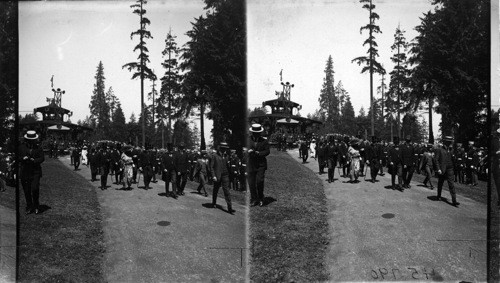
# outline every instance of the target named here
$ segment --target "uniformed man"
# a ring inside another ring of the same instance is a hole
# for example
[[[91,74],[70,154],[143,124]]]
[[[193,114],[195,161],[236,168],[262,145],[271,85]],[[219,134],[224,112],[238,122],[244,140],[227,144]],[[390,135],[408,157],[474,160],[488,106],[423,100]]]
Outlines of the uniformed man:
[[[260,135],[264,130],[260,124],[254,124],[249,128],[250,134],[250,138],[248,144],[248,182],[251,194],[250,199],[251,206],[257,206],[255,205],[264,206],[264,188],[265,172],[267,169],[267,160],[266,158],[270,153],[269,145],[266,139]]]
[[[438,178],[437,200],[441,200],[441,194],[444,181],[446,180],[448,184],[449,189],[452,199],[452,205],[457,206],[460,204],[456,201],[456,196],[453,179],[454,178],[453,165],[453,161],[449,149],[454,139],[450,136],[445,136],[443,139],[443,147],[436,149],[435,156]]]
[[[106,143],[102,143],[102,144],[101,148],[97,154],[96,159],[97,165],[98,165],[100,169],[101,179],[100,177],[101,186],[101,190],[103,190],[107,189],[107,181],[110,168],[111,162],[110,148],[108,147]]]

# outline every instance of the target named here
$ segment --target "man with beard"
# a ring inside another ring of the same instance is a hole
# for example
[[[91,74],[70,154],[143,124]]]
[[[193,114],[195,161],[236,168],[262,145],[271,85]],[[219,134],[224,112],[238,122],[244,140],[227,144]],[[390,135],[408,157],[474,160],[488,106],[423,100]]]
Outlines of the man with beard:
[[[42,176],[42,170],[41,165],[44,161],[44,154],[42,149],[38,145],[38,136],[36,132],[29,130],[24,136],[25,143],[20,146],[18,153],[20,165],[20,178],[26,201],[26,214],[34,213],[39,214],[39,202],[40,180]]]
[[[441,201],[441,194],[443,185],[445,180],[447,181],[449,189],[452,199],[452,205],[456,207],[460,204],[456,200],[456,196],[453,179],[454,177],[453,166],[453,162],[452,158],[451,153],[449,149],[454,139],[450,136],[445,136],[443,139],[443,144],[442,148],[438,148],[435,153],[435,160],[437,165],[438,171],[437,169],[438,178],[437,199]]]
[[[227,212],[233,215],[235,211],[232,209],[232,205],[231,200],[229,189],[229,169],[227,165],[227,160],[223,157],[224,153],[228,148],[227,143],[221,142],[217,147],[216,153],[212,157],[210,165],[210,169],[212,173],[214,184],[213,188],[212,205],[213,208],[217,208],[217,197],[220,186],[222,188],[227,205]]]
[[[263,138],[261,135],[264,130],[260,124],[252,124],[249,130],[251,134],[248,144],[248,182],[251,195],[250,202],[252,206],[257,206],[255,205],[264,206],[264,188],[265,172],[267,169],[267,160],[266,158],[270,153],[269,145],[267,139]]]

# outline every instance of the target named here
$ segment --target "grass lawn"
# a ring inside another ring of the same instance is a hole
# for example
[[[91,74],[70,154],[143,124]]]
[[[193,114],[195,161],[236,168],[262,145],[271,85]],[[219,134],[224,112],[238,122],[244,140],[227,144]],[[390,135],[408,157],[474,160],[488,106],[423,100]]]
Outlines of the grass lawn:
[[[302,166],[287,154],[273,149],[268,157],[268,169],[266,176],[264,193],[268,204],[263,207],[251,207],[250,214],[249,240],[250,244],[250,280],[255,282],[298,281],[327,281],[329,277],[325,262],[326,254],[329,242],[326,198],[321,181],[308,169]]]
[[[100,282],[104,281],[102,265],[105,248],[103,241],[102,221],[99,204],[95,190],[85,179],[71,171],[57,160],[47,158],[42,165],[43,174],[40,191],[40,202],[42,213],[37,215],[33,214],[25,215],[24,211],[25,205],[24,193],[20,193],[19,261],[18,266],[19,275],[18,280],[22,282],[30,281],[43,282],[67,282],[71,281],[92,282]]]

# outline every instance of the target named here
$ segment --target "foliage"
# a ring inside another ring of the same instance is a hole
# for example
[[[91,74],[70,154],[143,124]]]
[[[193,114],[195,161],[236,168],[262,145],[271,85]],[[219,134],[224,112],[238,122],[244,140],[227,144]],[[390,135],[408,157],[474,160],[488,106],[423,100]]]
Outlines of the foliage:
[[[480,140],[487,137],[489,132],[486,127],[487,105],[489,97],[490,63],[490,2],[485,0],[463,0],[459,1],[443,0],[434,0],[435,9],[423,15],[421,24],[416,29],[419,34],[415,39],[411,47],[412,56],[410,61],[414,66],[412,73],[413,96],[418,100],[415,104],[428,101],[432,97],[438,104],[436,111],[442,115],[441,131],[446,135],[453,134],[456,141]]]
[[[93,77],[96,79],[96,83],[94,84],[94,88],[89,107],[91,112],[90,119],[95,121],[97,128],[97,134],[101,134],[104,132],[110,121],[110,107],[107,102],[105,91],[105,85],[104,68],[101,60],[97,67],[96,75]]]
[[[183,49],[181,69],[187,71],[183,82],[185,89],[185,99],[192,107],[207,105],[211,109],[206,116],[213,120],[214,126],[212,132],[215,144],[224,140],[233,147],[238,148],[243,146],[245,142],[246,125],[245,116],[240,114],[246,112],[245,94],[246,86],[246,49],[245,6],[243,0],[205,0],[207,14],[194,20],[192,29],[187,34],[190,38]]]
[[[326,117],[326,126],[333,129],[337,127],[338,123],[339,113],[339,102],[337,90],[334,85],[334,78],[333,61],[331,55],[330,55],[327,60],[326,66],[324,71],[325,73],[325,77],[323,80],[323,85],[320,94],[319,101],[320,107],[320,111],[324,112]]]
[[[9,141],[14,142],[17,138],[14,128],[17,109],[18,77],[18,36],[17,32],[18,16],[18,3],[14,1],[0,3],[0,105],[3,107],[0,107],[0,147]],[[8,144],[9,149],[13,149],[14,145]]]

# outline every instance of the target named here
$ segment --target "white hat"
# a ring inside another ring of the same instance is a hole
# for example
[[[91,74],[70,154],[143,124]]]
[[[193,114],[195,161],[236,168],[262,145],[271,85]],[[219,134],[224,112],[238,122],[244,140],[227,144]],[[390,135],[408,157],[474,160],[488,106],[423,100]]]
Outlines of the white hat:
[[[36,131],[30,130],[24,135],[24,138],[30,140],[34,140],[38,139],[38,135],[37,135]]]
[[[251,128],[249,128],[249,131],[252,132],[256,133],[260,133],[264,131],[263,127],[259,124],[255,123],[256,124],[252,124]]]

